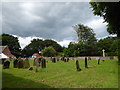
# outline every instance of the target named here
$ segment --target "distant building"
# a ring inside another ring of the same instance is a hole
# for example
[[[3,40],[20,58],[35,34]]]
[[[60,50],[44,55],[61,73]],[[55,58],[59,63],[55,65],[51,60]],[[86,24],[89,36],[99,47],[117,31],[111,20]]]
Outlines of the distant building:
[[[32,56],[32,58],[43,57],[38,54],[38,53],[34,53]]]
[[[0,58],[15,58],[15,56],[11,54],[10,50],[9,50],[8,46],[0,46]]]

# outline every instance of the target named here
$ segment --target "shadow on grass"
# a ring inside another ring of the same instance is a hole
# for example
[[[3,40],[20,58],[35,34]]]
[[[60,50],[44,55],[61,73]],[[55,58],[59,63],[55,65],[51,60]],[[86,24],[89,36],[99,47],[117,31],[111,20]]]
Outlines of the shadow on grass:
[[[41,83],[33,81],[28,79],[20,78],[22,77],[17,77],[11,74],[3,72],[2,75],[2,87],[3,89],[7,89],[10,88],[8,89],[13,88],[21,88],[23,90],[25,88],[53,88],[51,87],[40,82]]]

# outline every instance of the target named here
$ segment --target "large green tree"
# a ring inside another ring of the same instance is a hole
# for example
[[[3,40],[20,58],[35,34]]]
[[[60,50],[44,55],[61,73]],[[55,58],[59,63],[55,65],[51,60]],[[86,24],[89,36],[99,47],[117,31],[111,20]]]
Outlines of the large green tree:
[[[53,47],[49,46],[50,47],[46,47],[43,51],[42,49],[42,55],[45,56],[49,57],[53,57],[57,55],[57,53],[55,49]]]
[[[78,43],[83,44],[82,47],[83,46],[82,48],[84,49],[81,49],[82,53],[81,55],[96,55],[97,53],[96,54],[97,48],[96,46],[97,40],[95,36],[95,34],[93,30],[93,29],[87,26],[85,26],[81,24],[78,24],[74,26],[73,27],[77,34],[78,38]],[[81,48],[81,46],[79,47],[80,48]],[[80,51],[80,49],[78,50]]]
[[[120,2],[90,2],[91,6],[92,10],[93,8],[93,13],[96,15],[103,17],[105,21],[105,22],[109,23],[107,25],[107,31],[111,34],[117,34],[118,40],[118,58],[120,62],[120,41],[119,43],[120,39],[120,11],[119,13],[120,9]]]
[[[16,56],[17,57],[21,56],[21,48],[18,41],[18,38],[13,36],[13,35],[6,34],[2,34],[0,39],[1,39],[2,46],[6,46],[6,44],[9,48],[12,54]]]
[[[39,53],[39,50],[40,52],[43,48],[44,50],[45,44],[44,46],[44,41],[40,39],[35,39],[31,40],[31,43],[26,46],[22,51],[22,52],[25,58],[27,55],[27,57],[32,55],[34,53]]]

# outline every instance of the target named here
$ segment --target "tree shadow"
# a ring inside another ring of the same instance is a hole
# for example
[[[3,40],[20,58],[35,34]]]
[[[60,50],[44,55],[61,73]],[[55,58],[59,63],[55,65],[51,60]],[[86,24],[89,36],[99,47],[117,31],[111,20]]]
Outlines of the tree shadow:
[[[27,89],[32,88],[53,88],[49,86],[40,82],[41,83],[33,81],[28,79],[20,78],[22,77],[17,77],[11,74],[3,72],[2,75],[2,89],[12,89],[13,87],[13,89],[17,88],[21,88],[22,90],[26,88],[26,89],[29,88]]]

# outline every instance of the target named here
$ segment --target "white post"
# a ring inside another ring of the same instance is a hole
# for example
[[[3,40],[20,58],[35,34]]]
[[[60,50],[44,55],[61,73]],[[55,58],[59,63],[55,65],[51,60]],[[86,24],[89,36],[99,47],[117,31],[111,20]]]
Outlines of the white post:
[[[103,57],[105,57],[105,50],[103,48],[102,52],[103,50]]]

